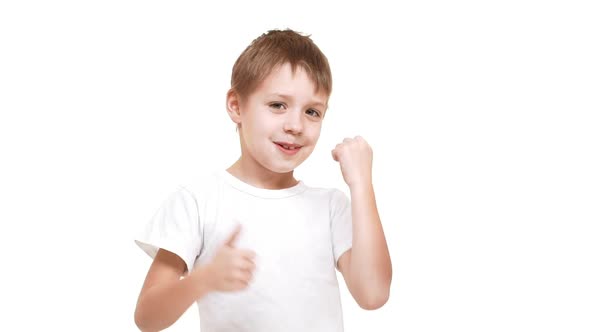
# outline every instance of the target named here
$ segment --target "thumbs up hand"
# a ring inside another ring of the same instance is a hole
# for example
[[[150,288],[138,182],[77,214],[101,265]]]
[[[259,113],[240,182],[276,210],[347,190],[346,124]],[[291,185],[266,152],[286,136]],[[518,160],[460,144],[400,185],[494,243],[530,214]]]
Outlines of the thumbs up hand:
[[[242,229],[241,225],[238,225],[218,250],[212,260],[207,267],[209,271],[209,280],[213,289],[219,291],[236,291],[241,290],[247,287],[252,277],[255,266],[254,259],[256,254],[250,250],[235,248],[235,243]]]

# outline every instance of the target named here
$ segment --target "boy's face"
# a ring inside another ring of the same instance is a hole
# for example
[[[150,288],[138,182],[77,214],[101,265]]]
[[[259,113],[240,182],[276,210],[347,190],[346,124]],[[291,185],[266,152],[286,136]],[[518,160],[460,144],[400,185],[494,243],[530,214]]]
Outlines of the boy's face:
[[[285,64],[272,71],[269,75],[245,101],[239,99],[235,93],[229,93],[227,103],[229,115],[235,123],[240,124],[240,136],[243,162],[251,163],[248,167],[263,167],[273,172],[284,173],[292,171],[304,161],[312,153],[319,138],[323,118],[327,108],[328,96],[320,91],[316,93],[314,84],[309,78],[304,70],[299,68],[293,74],[290,64]],[[296,146],[291,150],[280,145]]]

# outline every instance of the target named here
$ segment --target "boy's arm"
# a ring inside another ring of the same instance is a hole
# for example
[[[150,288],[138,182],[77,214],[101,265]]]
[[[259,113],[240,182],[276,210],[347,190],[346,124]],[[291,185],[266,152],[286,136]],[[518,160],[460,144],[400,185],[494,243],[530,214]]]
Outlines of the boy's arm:
[[[389,252],[377,210],[373,188],[370,184],[364,187],[357,187],[351,188],[351,196],[353,231],[353,247],[341,255],[338,261],[338,268],[342,274],[349,290],[359,305],[363,308],[369,310],[378,309],[388,301],[392,274],[392,270]]]
[[[237,226],[219,248],[211,262],[195,267],[190,273],[186,274],[187,265],[178,255],[163,249],[159,249],[149,270],[137,303],[135,314],[136,325],[143,331],[160,331],[170,326],[195,302],[209,292],[216,291],[237,291],[245,289],[250,283],[255,266],[255,253],[247,249],[235,248],[235,242],[241,231],[241,226]],[[183,279],[179,278],[184,275]]]
[[[209,291],[208,274],[203,266],[197,267],[183,279],[179,279],[186,271],[186,265],[180,257],[168,251],[159,249],[147,275],[136,306],[135,317],[135,323],[141,331],[160,331],[170,326],[196,301]]]
[[[384,305],[388,301],[392,276],[391,262],[387,245],[377,208],[372,181],[371,169],[372,165],[372,150],[365,140],[359,136],[352,139],[347,138],[332,151],[333,158],[340,163],[343,176],[350,189],[353,230],[353,239],[352,248],[341,255],[337,262],[338,268],[342,274],[351,294],[362,308],[370,310],[376,309]]]

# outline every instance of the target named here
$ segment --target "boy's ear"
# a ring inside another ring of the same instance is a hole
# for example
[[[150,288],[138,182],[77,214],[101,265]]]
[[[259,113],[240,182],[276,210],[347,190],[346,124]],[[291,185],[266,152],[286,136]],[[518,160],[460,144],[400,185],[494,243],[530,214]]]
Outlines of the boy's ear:
[[[232,89],[230,89],[227,94],[226,99],[226,106],[228,114],[234,123],[238,124],[238,126],[241,122],[241,118],[240,101],[237,93]]]

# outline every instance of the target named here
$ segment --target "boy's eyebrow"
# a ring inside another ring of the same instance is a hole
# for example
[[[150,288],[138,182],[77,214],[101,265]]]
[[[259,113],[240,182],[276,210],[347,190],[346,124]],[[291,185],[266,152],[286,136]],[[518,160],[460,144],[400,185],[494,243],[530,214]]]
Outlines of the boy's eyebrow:
[[[277,97],[282,99],[291,100],[293,99],[292,96],[278,93],[272,93],[274,94],[270,94],[269,97]],[[320,106],[326,109],[327,107],[325,104],[319,101],[311,101],[313,102],[309,105],[312,106]]]

